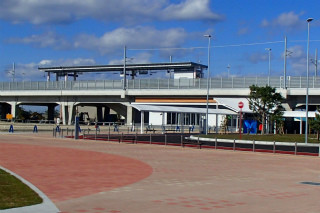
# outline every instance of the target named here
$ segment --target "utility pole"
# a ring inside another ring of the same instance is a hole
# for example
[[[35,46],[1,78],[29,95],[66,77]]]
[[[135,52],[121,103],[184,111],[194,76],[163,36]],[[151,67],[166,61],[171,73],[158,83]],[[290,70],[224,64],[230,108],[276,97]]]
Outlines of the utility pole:
[[[284,86],[283,84],[283,89],[286,89],[286,78],[287,80],[286,72],[286,68],[287,60],[286,62],[287,52],[287,38],[285,35],[285,42],[284,57],[284,71],[283,82]]]
[[[318,60],[317,56],[318,52],[318,49],[316,49],[315,52],[315,63],[314,61],[315,65],[315,77],[317,77],[317,70]]]

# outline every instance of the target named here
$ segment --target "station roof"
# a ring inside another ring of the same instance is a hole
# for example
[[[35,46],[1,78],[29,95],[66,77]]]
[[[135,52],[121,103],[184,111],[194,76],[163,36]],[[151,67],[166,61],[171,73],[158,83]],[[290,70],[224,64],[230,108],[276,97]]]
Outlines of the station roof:
[[[126,64],[126,70],[128,71],[132,71],[155,70],[168,70],[173,69],[174,71],[185,70],[190,70],[196,68],[205,69],[208,67],[205,65],[192,62],[178,62],[180,63],[174,62],[176,63],[160,63],[138,64]],[[106,72],[123,71],[124,67],[123,63],[120,65],[105,65],[83,66],[69,66],[61,67],[63,66],[57,67],[39,67],[38,69],[41,71],[55,73],[59,74],[60,73],[89,72],[87,73],[94,72]]]
[[[188,107],[169,106],[151,105],[146,105],[132,104],[130,105],[139,111],[159,112],[164,112],[183,113],[191,113],[202,114],[206,114],[206,108]],[[236,115],[237,113],[227,109],[209,109],[208,112],[208,114],[213,114],[232,115]]]

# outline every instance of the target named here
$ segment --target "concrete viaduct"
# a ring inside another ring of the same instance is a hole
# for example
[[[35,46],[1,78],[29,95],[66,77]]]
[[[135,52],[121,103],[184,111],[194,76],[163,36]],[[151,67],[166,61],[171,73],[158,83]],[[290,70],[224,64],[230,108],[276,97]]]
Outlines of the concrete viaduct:
[[[179,100],[180,99],[205,99],[207,94],[206,83],[206,79],[196,79],[192,80],[185,79],[185,81],[172,79],[170,80],[164,80],[174,87],[168,88],[159,78],[151,83],[153,84],[147,84],[148,79],[143,79],[146,81],[138,80],[129,80],[127,85],[140,84],[144,84],[144,88],[128,88],[125,90],[116,87],[110,88],[112,84],[122,88],[121,82],[113,81],[104,81],[86,82],[82,81],[74,82],[67,82],[71,85],[64,85],[66,82],[59,82],[54,89],[49,82],[28,82],[0,83],[0,100],[2,112],[1,119],[5,118],[5,113],[10,113],[15,117],[17,105],[36,105],[47,106],[49,115],[48,120],[53,120],[53,115],[54,109],[57,105],[61,105],[63,121],[64,124],[71,124],[76,111],[75,106],[97,106],[98,121],[102,121],[102,108],[104,107],[104,113],[107,114],[110,108],[116,111],[126,117],[126,124],[131,123],[134,116],[133,110],[131,104],[142,98],[163,99],[163,98]],[[286,100],[285,105],[287,110],[293,110],[305,105],[306,88],[287,88],[285,89],[277,87],[277,91],[281,93]],[[225,84],[222,83],[223,87],[217,87],[212,83],[209,90],[209,94],[210,100],[216,97],[247,97],[250,91],[248,87],[244,88],[235,87],[231,88],[227,88]],[[309,88],[309,103],[310,107],[320,105],[320,87],[318,88]],[[256,83],[247,81],[247,85]],[[201,88],[195,88],[197,82]],[[230,79],[219,79],[223,82]],[[157,87],[160,83],[164,87]],[[192,86],[185,86],[190,83]],[[99,88],[103,85],[106,88]]]
[[[161,100],[171,100],[171,104],[187,102],[188,98],[194,100],[193,105],[204,103],[207,93],[207,82],[209,82],[209,96],[210,100],[220,97],[236,98],[243,97],[248,97],[250,91],[249,86],[253,85],[264,86],[269,85],[276,88],[282,95],[285,99],[284,107],[289,111],[305,107],[306,95],[306,77],[286,77],[286,81],[283,81],[283,77],[243,77],[221,78],[212,78],[208,80],[203,78],[154,79],[135,79],[133,75],[137,68],[131,69],[132,79],[110,80],[79,81],[74,77],[70,82],[66,77],[64,81],[58,81],[59,76],[66,76],[72,73],[76,76],[77,74],[74,70],[66,71],[66,67],[55,70],[53,68],[46,70],[49,77],[51,72],[56,72],[56,81],[51,81],[48,76],[48,81],[32,82],[0,82],[0,93],[1,119],[4,119],[7,113],[11,113],[15,118],[16,114],[16,107],[19,105],[39,105],[48,107],[48,120],[54,120],[54,110],[57,105],[61,106],[63,124],[71,124],[77,112],[76,107],[81,106],[93,106],[97,107],[97,122],[104,121],[111,109],[122,115],[126,118],[126,123],[129,124],[134,120],[139,122],[139,113],[132,107],[131,103],[144,102],[161,103]],[[309,78],[309,102],[310,110],[315,110],[320,104],[320,78]],[[202,69],[207,68],[203,65],[191,63],[191,67],[182,71],[178,69],[175,70],[176,73],[183,72],[191,72],[193,76],[198,75],[202,77]],[[123,64],[116,69],[120,70],[123,69]],[[167,66],[164,70],[175,69]],[[85,72],[78,67],[77,72]],[[130,67],[123,73],[130,72]]]

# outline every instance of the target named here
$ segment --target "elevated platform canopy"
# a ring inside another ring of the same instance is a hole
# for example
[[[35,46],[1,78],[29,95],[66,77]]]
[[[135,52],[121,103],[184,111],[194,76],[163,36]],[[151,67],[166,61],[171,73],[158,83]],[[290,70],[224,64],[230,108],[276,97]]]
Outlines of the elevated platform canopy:
[[[130,105],[139,111],[156,112],[164,112],[183,113],[187,113],[202,114],[206,114],[206,108],[190,107],[169,106],[154,105],[134,104],[132,104]],[[209,109],[208,112],[208,114],[212,114],[231,115],[237,115],[237,113],[227,109]]]
[[[161,63],[139,64],[130,64],[122,65],[124,64],[116,65],[105,65],[85,66],[81,66],[47,67],[39,67],[38,70],[48,73],[48,80],[50,80],[50,74],[55,74],[57,81],[59,76],[74,76],[74,80],[76,80],[76,76],[80,74],[87,73],[110,72],[131,72],[131,76],[132,75],[138,72],[145,71],[162,71],[185,72],[196,72],[200,70],[201,74],[203,69],[207,69],[207,66],[202,64],[191,62],[181,62],[177,63]]]

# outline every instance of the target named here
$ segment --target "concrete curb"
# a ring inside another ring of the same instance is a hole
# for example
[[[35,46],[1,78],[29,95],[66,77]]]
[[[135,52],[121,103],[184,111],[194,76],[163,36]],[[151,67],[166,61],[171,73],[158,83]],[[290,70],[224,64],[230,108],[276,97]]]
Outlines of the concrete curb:
[[[33,213],[38,212],[55,213],[59,213],[60,211],[55,205],[45,194],[32,184],[18,175],[7,169],[0,166],[0,170],[1,169],[14,176],[20,180],[29,187],[37,193],[43,200],[44,201],[40,204],[30,206],[15,208],[3,210],[0,211],[3,213]]]

